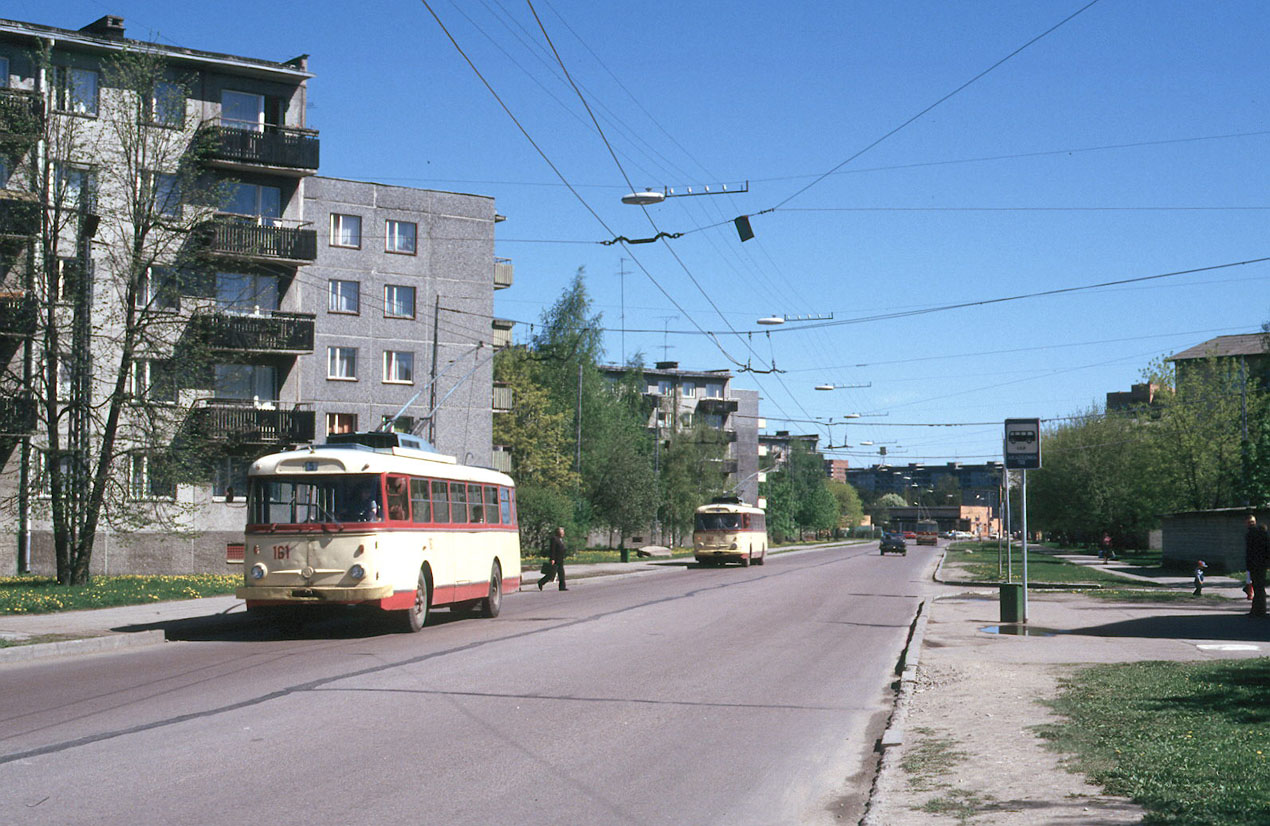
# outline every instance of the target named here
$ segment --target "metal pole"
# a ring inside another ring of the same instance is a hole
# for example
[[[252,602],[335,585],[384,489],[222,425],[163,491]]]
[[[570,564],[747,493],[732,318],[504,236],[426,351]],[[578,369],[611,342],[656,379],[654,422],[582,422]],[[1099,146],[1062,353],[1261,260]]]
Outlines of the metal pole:
[[[1028,563],[1028,542],[1026,492],[1026,470],[1021,470],[1021,514],[1022,536],[1022,569],[1023,603],[1022,621],[1026,624],[1028,620],[1028,610],[1029,604],[1027,591],[1028,579],[1027,567]]]
[[[582,399],[582,387],[583,365],[579,361],[578,368],[577,395],[576,430],[576,443],[575,468],[580,474],[581,470],[581,449],[582,427],[581,413]]]
[[[1012,512],[1010,498],[1010,480],[1008,470],[1004,470],[1005,486],[1005,520],[1006,542],[1007,582],[1013,582],[1012,557]]]
[[[429,406],[429,434],[428,441],[435,449],[436,445],[436,408],[437,404],[436,393],[436,384],[438,364],[439,336],[439,293],[435,296],[434,307],[432,361],[430,375],[430,382],[431,388]]]

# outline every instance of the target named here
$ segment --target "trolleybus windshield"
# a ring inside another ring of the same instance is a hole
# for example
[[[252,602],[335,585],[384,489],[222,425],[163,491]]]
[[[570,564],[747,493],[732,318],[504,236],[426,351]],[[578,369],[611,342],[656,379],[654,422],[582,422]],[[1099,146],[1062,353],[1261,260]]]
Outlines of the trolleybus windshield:
[[[695,518],[695,530],[701,531],[706,530],[739,530],[743,524],[743,515],[738,513],[696,513]]]
[[[348,522],[361,523],[382,521],[384,512],[379,475],[362,475],[279,477],[252,479],[248,498],[250,523],[275,525]]]

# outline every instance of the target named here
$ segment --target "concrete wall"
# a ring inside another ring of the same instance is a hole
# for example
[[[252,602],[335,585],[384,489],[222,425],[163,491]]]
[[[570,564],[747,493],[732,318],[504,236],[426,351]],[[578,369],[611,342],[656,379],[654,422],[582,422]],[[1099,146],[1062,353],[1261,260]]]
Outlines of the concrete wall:
[[[1197,560],[1204,560],[1212,573],[1242,571],[1245,567],[1245,522],[1248,510],[1226,510],[1166,515],[1162,521],[1162,556],[1165,567],[1191,568]],[[1260,525],[1270,525],[1270,510],[1257,509],[1253,512]]]

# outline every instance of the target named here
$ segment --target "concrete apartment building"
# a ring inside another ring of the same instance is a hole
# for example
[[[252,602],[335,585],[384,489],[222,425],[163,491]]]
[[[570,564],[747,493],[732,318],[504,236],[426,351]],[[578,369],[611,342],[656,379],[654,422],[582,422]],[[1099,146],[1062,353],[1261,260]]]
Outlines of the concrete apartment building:
[[[36,337],[35,312],[50,296],[32,294],[30,271],[43,207],[14,172],[39,157],[50,157],[105,209],[123,197],[93,177],[114,150],[102,124],[124,98],[110,86],[104,67],[125,49],[160,55],[173,80],[156,83],[148,128],[183,129],[210,142],[199,173],[226,196],[197,232],[201,256],[197,274],[172,280],[164,297],[177,333],[138,356],[130,393],[151,393],[161,383],[172,388],[167,402],[180,424],[152,445],[132,445],[118,495],[153,502],[156,510],[179,513],[179,534],[167,528],[101,526],[93,559],[93,573],[225,572],[225,544],[242,540],[246,470],[253,459],[287,445],[322,439],[329,432],[374,429],[399,414],[393,425],[431,439],[438,449],[470,464],[491,465],[492,292],[512,284],[511,262],[494,259],[495,208],[493,198],[319,177],[319,135],[306,125],[307,56],[276,62],[127,40],[122,18],[107,16],[77,31],[0,19],[0,330],[0,356],[16,376]],[[36,573],[53,571],[42,435],[29,397],[15,385],[0,396],[0,560],[25,559]],[[67,257],[83,259],[93,285],[92,312],[105,319],[114,290],[110,238],[63,238]],[[170,484],[158,478],[150,461],[181,433],[205,440],[206,480]],[[17,134],[32,114],[40,124],[69,119],[99,133],[92,153],[63,158],[42,134]],[[93,339],[93,364],[111,365],[110,345]],[[209,362],[194,369],[181,354],[193,342]],[[114,376],[97,374],[86,380],[99,397]],[[34,56],[50,44],[48,66]],[[155,188],[169,172],[154,170]]]
[[[732,387],[733,376],[728,370],[697,371],[680,368],[678,362],[664,361],[643,370],[646,386],[645,395],[656,403],[647,424],[661,442],[665,440],[663,435],[689,428],[699,423],[719,432],[726,448],[725,457],[719,467],[724,488],[734,488],[742,501],[752,504],[758,502],[759,468],[759,392]],[[600,368],[609,378],[618,379],[626,372],[623,367],[611,365]]]

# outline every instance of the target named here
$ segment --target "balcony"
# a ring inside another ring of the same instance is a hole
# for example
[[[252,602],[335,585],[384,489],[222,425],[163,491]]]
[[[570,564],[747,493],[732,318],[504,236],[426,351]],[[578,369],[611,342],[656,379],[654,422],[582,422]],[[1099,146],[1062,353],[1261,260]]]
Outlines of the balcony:
[[[492,453],[492,465],[493,469],[501,472],[510,474],[512,470],[511,452],[506,448],[502,446],[494,446]]]
[[[215,351],[228,351],[248,353],[287,354],[299,355],[313,352],[315,319],[313,314],[270,311],[257,315],[238,314],[220,311],[208,311],[195,314],[190,321],[190,335]]]
[[[0,190],[0,238],[29,238],[38,234],[40,229],[40,206],[34,195],[29,193],[5,190]]]
[[[0,293],[0,336],[11,337],[23,337],[31,335],[35,331],[37,306],[34,296],[18,293]]]
[[[265,170],[284,175],[305,176],[313,174],[319,167],[319,141],[315,130],[287,128],[267,125],[263,131],[230,127],[217,124],[206,124],[200,128],[200,138],[204,139],[205,159],[208,166],[247,172]]]
[[[492,408],[494,412],[510,412],[513,408],[513,392],[511,387],[501,384],[495,384],[492,389],[493,391]]]
[[[313,410],[286,409],[244,401],[224,399],[207,399],[190,411],[189,427],[197,435],[210,442],[243,446],[270,446],[310,442],[314,439],[316,416]]]
[[[734,398],[702,397],[698,402],[698,410],[703,413],[727,414],[736,412],[738,409],[738,400]]]
[[[514,276],[514,268],[511,260],[504,258],[494,258],[494,290],[510,288],[513,284]]]
[[[15,395],[6,395],[0,398],[0,435],[8,436],[28,434],[35,429],[36,421],[36,403],[29,393],[20,393]]]
[[[18,89],[0,88],[0,141],[10,145],[32,141],[44,130],[44,110],[43,95],[38,92]]]
[[[492,329],[493,347],[496,349],[501,349],[512,346],[513,342],[513,328],[516,322],[505,319],[494,318],[492,321]]]
[[[300,265],[314,261],[317,256],[316,231],[281,225],[274,219],[258,222],[248,219],[220,217],[202,225],[201,233],[209,254],[267,262],[280,262]]]

